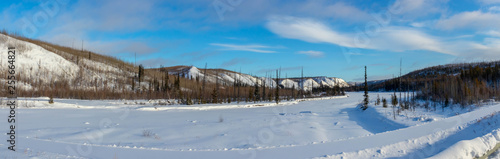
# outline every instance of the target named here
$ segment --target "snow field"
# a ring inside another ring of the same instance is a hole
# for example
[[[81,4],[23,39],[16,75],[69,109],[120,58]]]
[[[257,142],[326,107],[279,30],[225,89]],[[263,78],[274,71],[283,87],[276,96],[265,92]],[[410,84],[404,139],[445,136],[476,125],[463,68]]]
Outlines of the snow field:
[[[386,158],[390,157],[403,158],[423,158],[449,151],[472,155],[469,150],[448,150],[461,141],[471,140],[480,137],[482,142],[473,142],[480,150],[487,149],[489,145],[481,147],[479,143],[487,143],[491,145],[498,134],[498,116],[489,117],[493,112],[500,111],[500,105],[491,105],[478,108],[470,112],[464,111],[454,117],[452,111],[438,112],[428,112],[421,110],[417,113],[398,116],[395,121],[386,111],[391,109],[373,105],[365,112],[360,111],[354,107],[362,100],[362,93],[350,93],[348,97],[313,99],[282,105],[274,105],[239,107],[253,103],[237,105],[196,105],[191,109],[150,109],[173,107],[191,107],[179,105],[155,105],[158,101],[101,100],[97,101],[62,99],[55,99],[55,104],[49,105],[46,98],[22,99],[19,108],[18,151],[14,153],[6,151],[5,143],[0,143],[0,157],[37,158],[161,158],[167,156],[174,158],[314,158],[318,157],[335,158]],[[436,120],[412,120],[419,116],[425,116]],[[6,121],[0,121],[0,128],[6,127]],[[392,93],[379,93],[386,98]],[[372,101],[375,93],[370,93]],[[23,106],[25,102],[28,107]]]

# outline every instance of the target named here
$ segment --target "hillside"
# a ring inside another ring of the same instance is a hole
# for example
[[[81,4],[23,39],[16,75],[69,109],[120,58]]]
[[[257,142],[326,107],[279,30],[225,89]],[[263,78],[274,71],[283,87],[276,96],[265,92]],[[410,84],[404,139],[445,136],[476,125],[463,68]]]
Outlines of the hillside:
[[[81,92],[81,98],[85,98],[82,92],[90,91],[104,91],[106,92],[111,91],[117,93],[131,91],[130,80],[134,75],[131,66],[120,61],[107,60],[94,53],[83,51],[76,53],[76,50],[66,48],[65,50],[60,46],[49,44],[39,41],[26,42],[30,39],[19,40],[23,37],[18,37],[14,38],[6,35],[0,34],[0,52],[7,52],[7,46],[15,46],[17,50],[16,59],[16,69],[18,73],[18,93],[27,97],[31,93],[32,96],[52,94],[53,93],[57,96],[66,96],[61,92],[70,93],[65,97],[76,97],[77,90]],[[6,65],[1,65],[0,69],[2,81],[6,76],[7,69]],[[1,54],[0,62],[6,62],[7,54]]]
[[[0,37],[0,51],[7,52],[7,46],[15,46],[18,51],[16,64],[18,75],[18,95],[34,97],[41,96],[52,96],[62,98],[95,99],[146,98],[185,98],[199,96],[194,92],[200,91],[201,87],[205,87],[202,97],[209,98],[215,89],[218,78],[220,83],[220,89],[227,90],[236,82],[244,87],[240,96],[248,97],[248,93],[256,84],[271,89],[276,86],[276,79],[267,77],[261,77],[220,69],[201,69],[190,66],[178,66],[145,70],[143,77],[138,77],[139,67],[116,58],[102,55],[86,50],[79,50],[50,43],[2,33]],[[348,87],[347,83],[339,78],[315,77],[308,77],[303,80],[299,78],[280,79],[278,83],[283,88],[300,90],[304,85],[304,91],[310,91],[321,86],[333,88],[335,86]],[[7,70],[7,65],[0,65],[0,85],[4,86]],[[6,63],[7,54],[0,54],[0,63]],[[200,82],[206,73],[207,86],[201,86]],[[232,96],[228,91],[219,93],[226,97]],[[177,74],[182,77],[176,79]]]
[[[244,85],[250,86],[254,86],[256,84],[260,86],[264,85],[267,87],[276,87],[276,78],[263,77],[259,77],[227,70],[223,69],[202,69],[192,66],[175,66],[173,67],[168,67],[160,69],[159,70],[166,72],[172,75],[180,74],[184,78],[204,80],[203,79],[206,73],[206,81],[213,83],[215,83],[217,78],[223,84],[228,85],[232,85],[236,81],[238,81]],[[318,88],[322,86],[332,88],[336,86],[343,87],[350,87],[343,79],[332,77],[304,77],[304,79],[300,78],[281,78],[278,82],[282,88],[294,88],[299,90],[303,87],[303,91],[309,91],[314,88]]]
[[[369,89],[375,91],[392,91],[399,88],[399,80],[401,79],[401,90],[406,91],[409,89],[412,90],[417,90],[425,86],[422,82],[428,82],[443,78],[447,76],[465,78],[462,76],[466,75],[475,76],[476,78],[480,78],[491,81],[493,77],[496,77],[500,75],[500,61],[493,61],[489,62],[485,62],[463,63],[451,64],[434,66],[421,69],[410,72],[399,77],[383,80],[372,81],[368,81]],[[412,86],[408,86],[408,82],[416,84]],[[361,83],[357,83],[358,86],[362,86],[365,84]],[[355,86],[355,85],[351,83],[351,86]]]

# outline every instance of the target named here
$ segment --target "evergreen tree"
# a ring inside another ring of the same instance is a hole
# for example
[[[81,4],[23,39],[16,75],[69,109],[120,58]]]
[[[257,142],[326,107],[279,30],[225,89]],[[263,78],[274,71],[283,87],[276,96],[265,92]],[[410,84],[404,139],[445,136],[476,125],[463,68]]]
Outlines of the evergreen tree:
[[[375,105],[380,105],[381,100],[379,95],[377,93],[377,99]]]
[[[260,101],[260,92],[259,87],[257,83],[256,81],[254,87],[255,87],[254,90],[254,98],[255,98],[254,102]]]
[[[393,113],[394,121],[396,118],[396,113],[395,109],[398,104],[398,99],[396,94],[394,91],[394,95],[390,96],[392,97]]]
[[[211,95],[212,95],[212,103],[219,103],[218,98],[219,100],[219,94],[217,88],[214,88]]]
[[[382,100],[382,104],[384,108],[387,108],[387,101],[384,97]]]
[[[141,82],[144,77],[144,67],[141,63],[139,66],[139,74],[138,72],[139,83],[141,83]]]
[[[367,68],[365,65],[365,78],[364,93],[364,100],[362,108],[362,110],[366,110],[368,108],[369,100],[368,90],[367,77]]]

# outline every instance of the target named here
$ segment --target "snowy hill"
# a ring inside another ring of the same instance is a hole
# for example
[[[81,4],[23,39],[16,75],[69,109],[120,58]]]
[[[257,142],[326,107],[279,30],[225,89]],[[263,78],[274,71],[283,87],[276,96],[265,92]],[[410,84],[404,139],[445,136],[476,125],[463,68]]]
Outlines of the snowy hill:
[[[256,85],[270,87],[276,87],[277,83],[283,88],[294,88],[298,90],[303,89],[307,91],[323,86],[328,87],[350,87],[345,81],[339,78],[321,77],[292,78],[276,80],[270,77],[260,77],[242,73],[220,69],[202,69],[192,66],[179,66],[156,69],[149,69],[141,80],[137,77],[138,67],[115,58],[97,54],[89,51],[60,46],[41,41],[0,34],[0,52],[7,52],[8,46],[15,46],[17,50],[16,65],[17,72],[19,73],[18,86],[21,96],[47,96],[51,94],[61,98],[79,98],[83,99],[96,98],[124,98],[131,97],[123,92],[132,93],[138,93],[150,89],[154,81],[157,86],[163,82],[158,80],[164,77],[166,70],[171,75],[179,75],[187,79],[198,80],[200,81],[204,79],[210,83],[215,83],[219,81],[221,85],[232,85],[238,82],[244,86],[252,86]],[[1,82],[0,86],[5,86],[7,66],[2,64],[0,67]],[[0,63],[6,63],[7,54],[0,54]],[[191,90],[195,88],[187,88],[192,83],[185,81],[189,83],[183,86],[182,90]],[[91,91],[96,93],[82,92],[83,91]],[[169,83],[171,89],[173,84]]]
[[[96,57],[92,58],[90,52],[83,55],[77,55],[56,49],[52,46],[46,45],[42,46],[0,34],[0,52],[4,52],[0,56],[0,72],[3,73],[7,72],[7,67],[6,63],[8,46],[16,46],[16,71],[20,78],[18,78],[18,86],[20,91],[42,91],[55,86],[59,89],[86,90],[112,90],[118,92],[131,90],[130,82],[124,82],[129,80],[135,74],[126,66],[118,63],[114,64],[104,61],[96,61],[101,58]],[[0,80],[4,81],[6,76],[2,75]]]
[[[175,66],[171,67],[164,68],[164,71],[168,71],[170,74],[175,75],[179,74],[181,76],[186,78],[203,80],[204,77],[209,82],[215,83],[217,79],[224,84],[229,85],[233,84],[236,81],[248,86],[252,86],[256,84],[260,86],[264,85],[264,84],[268,87],[276,87],[276,79],[263,77],[258,77],[246,74],[240,73],[222,69],[206,69],[206,78],[205,75],[205,69],[200,69],[194,66]],[[343,79],[332,77],[306,77],[302,80],[301,78],[294,78],[280,79],[279,83],[282,88],[295,88],[300,90],[303,86],[306,91],[323,86],[332,88],[336,86],[343,87],[350,87]]]

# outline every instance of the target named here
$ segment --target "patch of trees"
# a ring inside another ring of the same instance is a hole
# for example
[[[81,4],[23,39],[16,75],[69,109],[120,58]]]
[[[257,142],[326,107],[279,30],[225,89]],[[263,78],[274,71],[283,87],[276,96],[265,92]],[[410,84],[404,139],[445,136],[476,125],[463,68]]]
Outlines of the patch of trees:
[[[412,97],[419,100],[430,101],[423,106],[430,107],[436,109],[437,105],[443,108],[455,105],[459,105],[465,107],[474,104],[481,104],[489,100],[497,100],[500,95],[500,62],[484,62],[482,63],[457,64],[442,66],[437,66],[415,71],[401,77],[378,82],[374,82],[368,87],[372,91],[387,91],[402,92],[406,95],[399,95],[398,103],[402,109],[410,109],[414,106],[411,101]],[[352,88],[359,90],[361,86]]]

